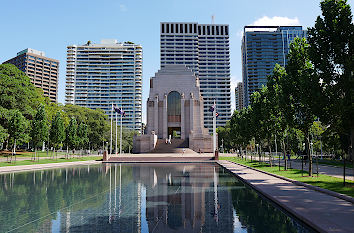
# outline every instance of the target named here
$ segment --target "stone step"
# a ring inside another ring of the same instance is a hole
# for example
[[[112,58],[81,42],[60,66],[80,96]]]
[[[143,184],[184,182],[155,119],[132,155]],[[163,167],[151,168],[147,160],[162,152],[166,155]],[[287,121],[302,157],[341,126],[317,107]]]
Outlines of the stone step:
[[[194,151],[188,148],[188,140],[178,139],[171,139],[171,144],[167,143],[166,145],[166,140],[164,139],[158,139],[155,149],[150,152],[153,153],[195,153]]]

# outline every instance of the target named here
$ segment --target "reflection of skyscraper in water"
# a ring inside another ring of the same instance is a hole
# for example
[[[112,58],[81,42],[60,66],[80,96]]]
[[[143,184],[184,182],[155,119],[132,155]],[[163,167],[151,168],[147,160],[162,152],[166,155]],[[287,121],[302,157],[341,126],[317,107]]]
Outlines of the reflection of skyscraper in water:
[[[140,223],[140,213],[139,191],[140,185],[132,180],[130,168],[112,165],[108,165],[103,169],[103,173],[109,181],[106,189],[97,195],[89,197],[82,202],[85,208],[80,209],[80,206],[71,207],[66,209],[66,214],[61,214],[61,231],[66,232],[141,232]],[[125,179],[121,179],[123,175]]]
[[[206,165],[207,166],[183,165],[175,166],[172,171],[170,165],[165,166],[161,165],[152,167],[142,165],[133,168],[134,180],[140,180],[146,187],[146,219],[148,224],[149,232],[214,232],[233,232],[233,214],[231,194],[227,189],[218,187],[215,183],[214,174],[214,166]],[[158,184],[154,185],[156,181],[153,174],[156,174]],[[217,189],[214,191],[214,184]],[[218,175],[217,167],[215,167]]]

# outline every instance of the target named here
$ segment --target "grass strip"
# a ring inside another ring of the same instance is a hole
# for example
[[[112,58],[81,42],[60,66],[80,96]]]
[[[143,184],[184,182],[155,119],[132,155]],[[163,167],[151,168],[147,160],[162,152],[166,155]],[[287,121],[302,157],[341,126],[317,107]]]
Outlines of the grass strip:
[[[46,164],[53,163],[72,162],[82,161],[97,160],[101,160],[102,158],[102,156],[88,156],[86,157],[78,157],[67,159],[63,158],[55,159],[42,159],[35,161],[27,160],[12,162],[13,163],[5,162],[0,162],[0,167],[9,166],[29,165]]]
[[[295,169],[289,169],[285,171],[283,166],[279,172],[278,166],[269,167],[271,166],[266,163],[252,162],[249,160],[243,160],[237,157],[220,157],[220,160],[226,160],[234,162],[258,169],[263,171],[281,176],[295,180],[315,186],[336,192],[350,196],[354,198],[354,181],[347,181],[346,186],[343,186],[343,179],[321,174],[317,178],[317,173],[313,177],[309,177],[306,171],[303,172],[304,176],[301,175],[301,170]]]
[[[34,156],[35,152],[21,151],[17,151],[16,153],[16,157],[30,157]],[[48,153],[47,155],[47,151],[37,151],[36,157],[53,157],[53,153],[54,152],[50,151]],[[4,158],[9,157],[10,159],[11,155],[11,152],[7,151],[6,152],[2,151],[0,151],[0,158],[2,157]],[[59,151],[61,152],[56,152],[55,151],[54,156],[62,156],[66,155],[66,152],[65,152]],[[78,154],[79,151],[78,150],[76,154]],[[72,154],[70,150],[70,155]],[[14,156],[13,157],[14,159]]]

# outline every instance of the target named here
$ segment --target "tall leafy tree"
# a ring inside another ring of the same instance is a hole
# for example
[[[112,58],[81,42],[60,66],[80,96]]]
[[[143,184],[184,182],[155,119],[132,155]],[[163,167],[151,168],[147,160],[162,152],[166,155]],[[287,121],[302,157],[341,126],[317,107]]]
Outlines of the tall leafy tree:
[[[88,134],[88,128],[86,124],[81,122],[78,127],[77,134],[78,141],[78,145],[80,148],[80,150],[85,148],[87,145],[89,141]],[[81,151],[80,154],[81,156]]]
[[[46,114],[44,104],[39,104],[37,112],[32,122],[32,130],[31,135],[33,144],[35,151],[35,157],[36,155],[37,148],[41,146],[43,142],[47,141],[48,137],[48,133],[49,128]]]
[[[72,105],[66,105],[62,108],[64,112],[67,117],[67,125],[71,117],[77,118],[77,122],[82,122],[86,124],[88,128],[88,135],[90,144],[90,148],[91,147],[96,149],[101,147],[104,140],[108,140],[104,137],[108,136],[105,133],[109,132],[110,126],[108,119],[103,110],[99,109],[94,110],[78,106]]]
[[[42,95],[42,90],[38,89],[31,83],[29,78],[21,71],[15,66],[11,64],[0,64],[0,125],[3,131],[2,137],[6,143],[7,135],[6,131],[8,131],[10,118],[13,116],[13,110],[17,110],[28,120],[32,120],[36,112],[36,108],[40,103],[44,103],[44,98]]]
[[[4,143],[4,142],[8,136],[7,129],[4,128],[4,127],[0,125],[0,142],[1,144]]]
[[[314,27],[309,28],[308,38],[310,46],[309,51],[309,55],[315,69],[318,80],[321,84],[321,101],[318,102],[318,111],[321,121],[332,127],[338,134],[347,138],[347,140],[342,140],[342,145],[344,149],[352,148],[350,152],[352,157],[353,152],[354,136],[354,80],[353,76],[354,68],[354,28],[352,12],[350,7],[346,0],[323,0],[321,3],[322,16],[318,16]]]
[[[309,59],[308,52],[309,46],[305,38],[295,38],[294,42],[290,44],[290,50],[288,56],[288,63],[286,67],[286,78],[281,79],[281,83],[282,92],[280,105],[286,119],[290,126],[291,126],[302,131],[305,137],[305,141],[309,160],[309,175],[312,176],[312,159],[309,148],[310,134],[310,128],[316,118],[314,111],[314,101],[320,92],[320,87],[317,79],[314,74],[313,66]]]
[[[285,159],[285,163],[287,162],[285,154],[287,150],[285,140],[287,137],[288,133],[291,129],[285,118],[285,116],[281,104],[281,97],[284,95],[281,83],[282,83],[284,78],[286,78],[286,72],[285,68],[276,63],[271,75],[268,76],[267,87],[267,97],[269,102],[268,107],[270,114],[270,120],[269,124],[271,125],[270,130],[272,132],[273,136],[274,143],[277,148],[282,149],[283,155]],[[279,141],[281,146],[282,147],[277,147]]]
[[[10,117],[8,126],[9,142],[13,145],[13,149],[15,153],[16,151],[16,145],[26,142],[28,139],[28,135],[26,132],[28,126],[28,122],[24,116],[23,116],[19,110],[13,110],[11,113],[11,117]]]
[[[54,117],[52,121],[52,122],[50,130],[50,140],[54,147],[55,152],[59,146],[65,139],[65,127],[64,122],[61,116],[61,112],[59,110]]]
[[[69,124],[66,129],[66,136],[65,141],[67,148],[67,149],[74,150],[78,145],[77,128],[78,128],[76,119],[73,117],[72,117],[69,123]]]

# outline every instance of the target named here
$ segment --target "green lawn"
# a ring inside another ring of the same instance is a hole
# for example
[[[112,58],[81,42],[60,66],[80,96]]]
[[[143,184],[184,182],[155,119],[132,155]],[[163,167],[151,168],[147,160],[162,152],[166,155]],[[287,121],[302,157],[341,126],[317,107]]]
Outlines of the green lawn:
[[[79,161],[98,160],[102,160],[102,156],[86,156],[88,157],[83,157],[79,158],[75,157],[75,158],[66,159],[62,158],[58,159],[40,159],[39,161],[35,161],[27,160],[14,162],[14,160],[12,163],[4,162],[0,162],[0,167],[9,166],[27,165],[44,164],[53,163],[72,162]]]
[[[34,152],[21,151],[17,151],[16,154],[17,157],[32,157],[34,154]],[[51,151],[49,151],[48,156],[46,151],[38,151],[37,153],[37,157],[51,157],[53,156]],[[11,157],[11,152],[9,151],[5,152],[4,151],[0,152],[0,158],[3,157]],[[59,152],[58,151],[57,156],[61,156],[67,154],[64,152]]]
[[[350,196],[354,198],[354,182],[349,180],[347,185],[343,187],[343,179],[333,177],[325,175],[319,174],[318,178],[316,173],[313,177],[306,176],[309,174],[304,171],[304,176],[301,175],[301,170],[293,169],[284,171],[282,166],[280,172],[278,166],[269,167],[269,164],[264,163],[252,162],[249,160],[245,161],[237,157],[220,157],[221,160],[227,160],[241,164],[242,164],[264,171],[285,177],[295,180],[299,181],[315,186],[330,190]]]

